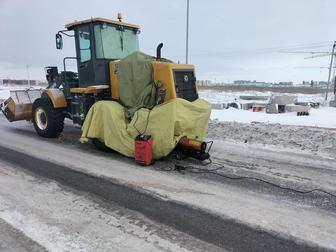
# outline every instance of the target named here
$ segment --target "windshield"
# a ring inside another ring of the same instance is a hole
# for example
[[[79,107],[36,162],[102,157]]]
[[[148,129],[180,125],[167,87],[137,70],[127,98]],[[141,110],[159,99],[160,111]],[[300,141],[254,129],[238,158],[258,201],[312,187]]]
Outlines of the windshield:
[[[100,25],[95,25],[94,30],[96,42],[96,52],[97,58],[104,59],[121,59],[125,57],[134,52],[139,50],[138,36],[136,31],[129,29],[125,28],[121,29],[117,27],[105,24]]]

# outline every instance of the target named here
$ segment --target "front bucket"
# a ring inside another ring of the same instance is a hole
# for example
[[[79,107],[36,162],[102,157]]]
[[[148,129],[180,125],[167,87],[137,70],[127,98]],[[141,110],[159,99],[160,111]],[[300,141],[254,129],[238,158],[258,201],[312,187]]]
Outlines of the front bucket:
[[[8,120],[8,121],[12,122],[22,120],[31,120],[32,118],[32,105],[35,100],[41,97],[42,91],[42,90],[38,89],[40,90],[24,90],[10,91],[10,97],[0,105],[2,111]]]

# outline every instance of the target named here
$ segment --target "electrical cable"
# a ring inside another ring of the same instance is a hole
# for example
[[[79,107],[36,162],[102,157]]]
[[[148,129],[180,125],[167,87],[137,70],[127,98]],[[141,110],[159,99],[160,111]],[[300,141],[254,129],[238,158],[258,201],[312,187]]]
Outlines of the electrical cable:
[[[252,180],[264,183],[281,189],[284,190],[290,191],[301,194],[310,194],[316,192],[322,193],[330,196],[334,198],[336,198],[336,194],[326,191],[322,189],[317,189],[317,188],[305,191],[279,185],[269,181],[263,179],[247,176],[230,176],[225,174],[219,173],[217,172],[222,169],[226,168],[222,165],[216,168],[212,169],[207,169],[190,166],[183,166],[178,164],[174,164],[174,167],[170,167],[168,166],[160,168],[164,171],[177,171],[181,173],[185,171],[195,174],[210,174],[214,175],[233,180]]]
[[[215,169],[209,170],[190,166],[190,167],[187,166],[182,168],[192,173],[201,174],[205,174],[207,173],[215,175],[229,179],[234,180],[253,180],[261,182],[284,190],[291,191],[302,194],[310,194],[314,192],[318,192],[326,194],[332,197],[336,198],[336,194],[331,193],[322,189],[316,189],[308,190],[304,191],[288,187],[285,187],[263,179],[247,176],[236,176],[234,177],[216,172],[214,172],[226,168],[223,166],[221,166]],[[199,172],[191,171],[192,170],[199,170]]]
[[[139,134],[139,135],[143,135],[147,130],[149,122],[149,119],[151,112],[150,108],[147,115],[147,116],[145,128],[142,133],[140,132],[136,126],[136,124],[138,120],[138,112],[136,116],[137,116],[135,121],[133,125],[135,129],[136,129]]]
[[[136,124],[138,120],[138,113],[139,113],[137,110],[136,116],[137,116],[135,121],[133,125],[135,129],[136,129],[139,134],[139,135],[143,135],[147,130],[149,122],[149,118],[152,110],[148,108],[149,111],[148,112],[146,122],[145,128],[142,133],[140,132],[136,126]],[[151,91],[152,93],[153,89],[154,87],[155,89],[155,87],[153,84]]]

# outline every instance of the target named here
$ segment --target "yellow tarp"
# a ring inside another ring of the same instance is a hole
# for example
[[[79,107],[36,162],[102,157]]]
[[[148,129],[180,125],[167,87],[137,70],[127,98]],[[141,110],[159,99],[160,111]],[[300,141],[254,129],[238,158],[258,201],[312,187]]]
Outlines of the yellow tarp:
[[[84,142],[91,138],[97,138],[107,146],[112,149],[126,156],[134,157],[134,138],[141,133],[153,136],[153,154],[155,159],[167,156],[175,147],[181,137],[186,136],[190,138],[197,138],[200,140],[204,140],[207,132],[209,119],[211,111],[211,107],[209,103],[201,99],[191,102],[178,98],[156,106],[151,110],[143,108],[137,111],[134,115],[131,122],[128,125],[124,114],[124,109],[119,103],[111,101],[102,101],[95,103],[89,112],[82,127],[82,132],[81,141]]]

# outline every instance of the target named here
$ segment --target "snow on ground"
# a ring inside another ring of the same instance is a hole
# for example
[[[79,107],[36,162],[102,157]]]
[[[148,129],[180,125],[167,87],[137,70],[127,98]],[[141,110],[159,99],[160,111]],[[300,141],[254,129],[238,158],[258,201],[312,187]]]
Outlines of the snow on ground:
[[[319,128],[305,127],[300,126],[275,124],[267,124],[258,122],[249,124],[246,124],[234,122],[222,122],[214,120],[209,123],[208,138],[210,139],[221,140],[253,146],[259,145],[267,146],[268,149],[283,150],[285,149],[291,152],[296,152],[300,153],[307,152],[334,159],[336,156],[336,131],[328,130]]]
[[[336,108],[324,107],[318,109],[311,109],[309,116],[297,116],[295,112],[290,113],[276,114],[268,114],[264,111],[258,112],[253,112],[249,110],[240,110],[233,108],[226,109],[222,110],[212,110],[211,117],[213,120],[217,119],[224,122],[237,122],[244,123],[261,122],[269,124],[295,125],[302,126],[321,127],[330,128],[336,128]]]
[[[0,100],[4,100],[10,97],[10,91],[15,90],[24,90],[30,87],[22,85],[12,85],[10,86],[0,86]],[[32,86],[33,89],[38,89],[43,88],[42,86]]]
[[[253,112],[250,110],[240,110],[232,108],[221,110],[212,110],[211,119],[226,122],[236,122],[245,123],[260,122],[270,124],[296,125],[301,126],[321,127],[328,128],[336,128],[336,108],[324,107],[322,106],[318,109],[311,109],[310,116],[297,116],[296,113],[270,114],[266,114],[265,111],[257,112]],[[200,97],[207,100],[212,103],[223,103],[232,102],[236,100],[239,102],[243,102],[239,97],[242,95],[270,96],[275,95],[293,95],[297,96],[299,102],[316,102],[323,103],[324,101],[325,94],[295,94],[264,92],[230,92],[207,90],[200,90]],[[268,101],[258,101],[258,103],[266,102]],[[247,103],[252,101],[244,101]],[[332,97],[330,94],[329,99]]]
[[[325,94],[324,93],[316,94],[307,94],[295,93],[297,94],[289,93],[278,93],[267,91],[263,92],[253,91],[235,92],[229,91],[230,92],[225,91],[211,90],[199,90],[199,93],[200,97],[210,102],[211,103],[221,103],[232,102],[236,99],[237,101],[241,101],[239,97],[242,96],[265,96],[280,95],[297,96],[299,101],[302,102],[318,102],[322,103],[323,102],[325,98]],[[249,101],[244,101],[247,102],[251,102]]]

